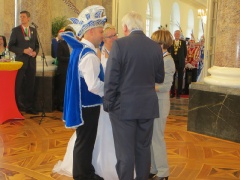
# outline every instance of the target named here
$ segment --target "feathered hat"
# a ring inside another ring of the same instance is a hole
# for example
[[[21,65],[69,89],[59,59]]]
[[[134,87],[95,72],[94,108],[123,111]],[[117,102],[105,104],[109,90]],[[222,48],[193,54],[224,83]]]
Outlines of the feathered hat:
[[[105,13],[105,8],[99,5],[93,5],[86,8],[81,12],[77,18],[69,18],[69,19],[73,24],[68,25],[71,26],[75,31],[77,36],[81,38],[87,30],[91,29],[95,27],[103,27],[107,19]]]

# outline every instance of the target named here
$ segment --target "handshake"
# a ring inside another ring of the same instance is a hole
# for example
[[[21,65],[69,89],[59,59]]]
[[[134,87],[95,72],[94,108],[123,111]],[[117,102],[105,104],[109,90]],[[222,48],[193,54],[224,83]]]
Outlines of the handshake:
[[[196,67],[192,65],[193,64],[187,63],[185,66],[186,69],[190,69],[190,70]]]

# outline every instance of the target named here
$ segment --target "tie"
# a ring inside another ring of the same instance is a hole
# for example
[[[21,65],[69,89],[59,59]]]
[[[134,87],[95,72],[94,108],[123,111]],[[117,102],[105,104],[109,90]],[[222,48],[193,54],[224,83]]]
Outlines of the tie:
[[[28,28],[25,28],[25,33],[27,37],[28,35]]]

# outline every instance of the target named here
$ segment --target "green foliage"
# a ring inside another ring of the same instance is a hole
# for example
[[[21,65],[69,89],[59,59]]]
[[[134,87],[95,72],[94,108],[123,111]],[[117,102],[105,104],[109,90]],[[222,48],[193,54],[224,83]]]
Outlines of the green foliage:
[[[68,21],[66,16],[62,16],[64,17],[57,17],[52,20],[52,36],[55,37],[57,36],[59,30],[68,25],[69,23],[69,21]]]

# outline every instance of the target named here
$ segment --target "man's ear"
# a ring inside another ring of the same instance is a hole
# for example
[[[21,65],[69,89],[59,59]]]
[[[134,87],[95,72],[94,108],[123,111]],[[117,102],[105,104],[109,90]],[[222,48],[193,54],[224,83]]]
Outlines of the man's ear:
[[[123,27],[123,31],[125,34],[128,30],[127,26],[125,24]]]

